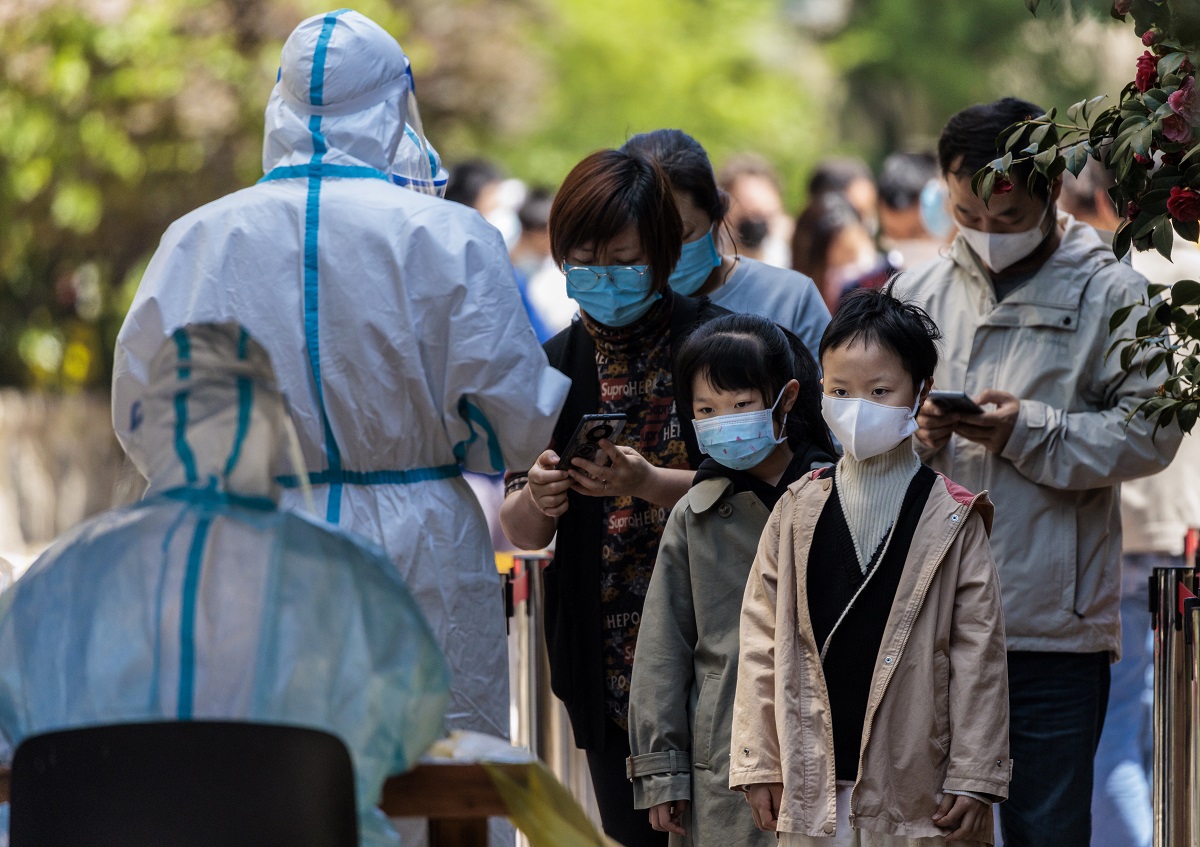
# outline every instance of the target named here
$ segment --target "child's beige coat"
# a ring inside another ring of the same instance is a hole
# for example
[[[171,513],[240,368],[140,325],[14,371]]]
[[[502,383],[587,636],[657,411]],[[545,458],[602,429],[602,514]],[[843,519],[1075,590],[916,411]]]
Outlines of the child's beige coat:
[[[1006,653],[999,584],[988,541],[993,511],[985,493],[975,496],[940,476],[922,511],[880,647],[867,710],[858,775],[851,800],[851,822],[855,828],[911,838],[944,835],[931,821],[944,790],[970,791],[1004,799],[1011,774]],[[811,475],[792,485],[776,506],[764,532],[745,593],[740,629],[740,659],[731,748],[730,787],[782,781],[784,787],[777,830],[817,836],[832,834],[835,826],[835,781],[832,729],[827,692],[808,612],[807,567],[814,528],[829,495],[830,480]]]

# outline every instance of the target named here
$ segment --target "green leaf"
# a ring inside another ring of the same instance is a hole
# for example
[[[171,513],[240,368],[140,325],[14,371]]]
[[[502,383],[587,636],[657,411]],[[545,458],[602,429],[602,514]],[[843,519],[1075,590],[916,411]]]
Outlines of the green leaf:
[[[1132,221],[1126,220],[1117,228],[1114,238],[1113,248],[1115,256],[1119,259],[1124,258],[1128,253],[1131,247],[1133,235]]]
[[[1173,243],[1173,230],[1171,226],[1169,218],[1163,218],[1159,223],[1155,225],[1153,232],[1153,240],[1155,248],[1164,258],[1170,260]]]
[[[1180,68],[1187,56],[1186,52],[1180,51],[1175,51],[1167,54],[1160,59],[1158,63],[1158,72],[1160,77],[1164,78],[1179,71]]]
[[[1144,370],[1145,376],[1149,377],[1162,367],[1168,355],[1166,351],[1161,351],[1150,356],[1145,365]]]
[[[1118,309],[1111,317],[1109,323],[1109,333],[1113,334],[1124,324],[1138,304],[1129,304]]]
[[[1154,125],[1148,122],[1147,124],[1136,131],[1134,134],[1130,145],[1134,152],[1143,156],[1149,156],[1151,152],[1151,146],[1154,140]]]
[[[1037,154],[1032,161],[1037,172],[1047,176],[1049,175],[1049,168],[1058,156],[1058,150],[1052,147]]]
[[[1066,169],[1071,172],[1073,176],[1078,176],[1086,165],[1092,148],[1088,142],[1082,142],[1066,149],[1063,154],[1063,159]]]
[[[1037,10],[1041,0],[1025,0],[1025,5],[1030,13],[1036,16]]]
[[[1180,221],[1172,219],[1172,224],[1175,231],[1178,235],[1186,241],[1193,243],[1200,241],[1200,222],[1196,221]]]
[[[1200,415],[1200,403],[1193,401],[1183,404],[1178,410],[1177,417],[1181,430],[1185,433],[1190,433],[1195,426]]]
[[[1136,352],[1136,349],[1134,345],[1130,345],[1123,348],[1120,353],[1120,366],[1123,371],[1128,371],[1132,365],[1132,361]]]
[[[1180,280],[1171,287],[1171,304],[1175,307],[1200,304],[1200,281],[1192,280]]]

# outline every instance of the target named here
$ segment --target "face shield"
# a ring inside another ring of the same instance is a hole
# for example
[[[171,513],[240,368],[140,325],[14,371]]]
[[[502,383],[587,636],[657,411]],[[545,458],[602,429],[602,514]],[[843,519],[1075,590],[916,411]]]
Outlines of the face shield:
[[[409,87],[401,101],[401,108],[404,121],[404,130],[391,165],[391,176],[394,183],[409,189],[434,196],[444,197],[449,174],[443,166],[439,155],[425,136],[412,82],[411,68],[408,72]]]

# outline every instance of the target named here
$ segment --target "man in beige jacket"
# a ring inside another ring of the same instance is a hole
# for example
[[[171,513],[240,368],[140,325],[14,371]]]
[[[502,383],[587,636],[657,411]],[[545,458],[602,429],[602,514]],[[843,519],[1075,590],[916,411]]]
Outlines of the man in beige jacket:
[[[1029,191],[1021,164],[986,205],[970,191],[972,174],[1000,155],[995,139],[1014,123],[1044,111],[1033,104],[1010,98],[970,108],[952,116],[939,141],[939,163],[948,181],[952,211],[960,231],[946,256],[910,271],[897,281],[896,292],[921,304],[945,332],[945,354],[934,377],[938,388],[966,392],[987,410],[982,414],[947,413],[927,401],[918,418],[922,458],[969,489],[989,489],[998,507],[992,545],[1002,585],[1008,651],[1013,777],[1008,802],[1001,807],[1002,832],[1007,846],[1088,847],[1093,759],[1104,721],[1110,677],[1109,662],[1120,654],[1120,554],[1119,482],[1159,471],[1174,455],[1181,437],[1176,427],[1158,432],[1142,417],[1125,418],[1156,389],[1154,380],[1121,369],[1116,356],[1107,357],[1109,316],[1144,293],[1146,280],[1118,261],[1091,228],[1054,211],[1062,183],[1035,179]]]

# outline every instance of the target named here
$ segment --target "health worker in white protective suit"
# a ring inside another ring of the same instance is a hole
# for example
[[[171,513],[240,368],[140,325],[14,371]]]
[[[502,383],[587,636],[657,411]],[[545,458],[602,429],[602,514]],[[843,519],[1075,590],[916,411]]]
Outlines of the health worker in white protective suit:
[[[320,515],[383,545],[431,623],[452,671],[448,726],[507,737],[509,717],[506,647],[502,597],[485,519],[461,473],[463,467],[486,472],[530,465],[547,443],[569,381],[549,366],[523,310],[501,235],[471,209],[393,184],[393,165],[407,122],[423,146],[408,60],[396,41],[372,21],[351,10],[312,17],[298,26],[283,46],[280,74],[266,110],[263,177],[258,184],[204,206],[171,225],[148,267],[118,338],[113,387],[114,426],[123,443],[131,438],[130,401],[145,383],[149,358],[174,328],[189,322],[237,319],[269,350],[295,422]],[[283,503],[301,505],[294,489]]]
[[[354,762],[362,844],[396,844],[399,838],[376,807],[385,776],[407,769],[442,731],[449,675],[430,628],[384,552],[324,522],[277,506],[275,479],[291,425],[266,352],[236,324],[194,326],[176,330],[147,365],[147,386],[127,394],[124,415],[136,423],[125,439],[130,456],[149,473],[150,488],[143,502],[95,517],[58,540],[0,600],[0,758],[8,762],[16,746],[30,734],[86,725],[153,720],[237,718],[320,727],[342,738]]]

